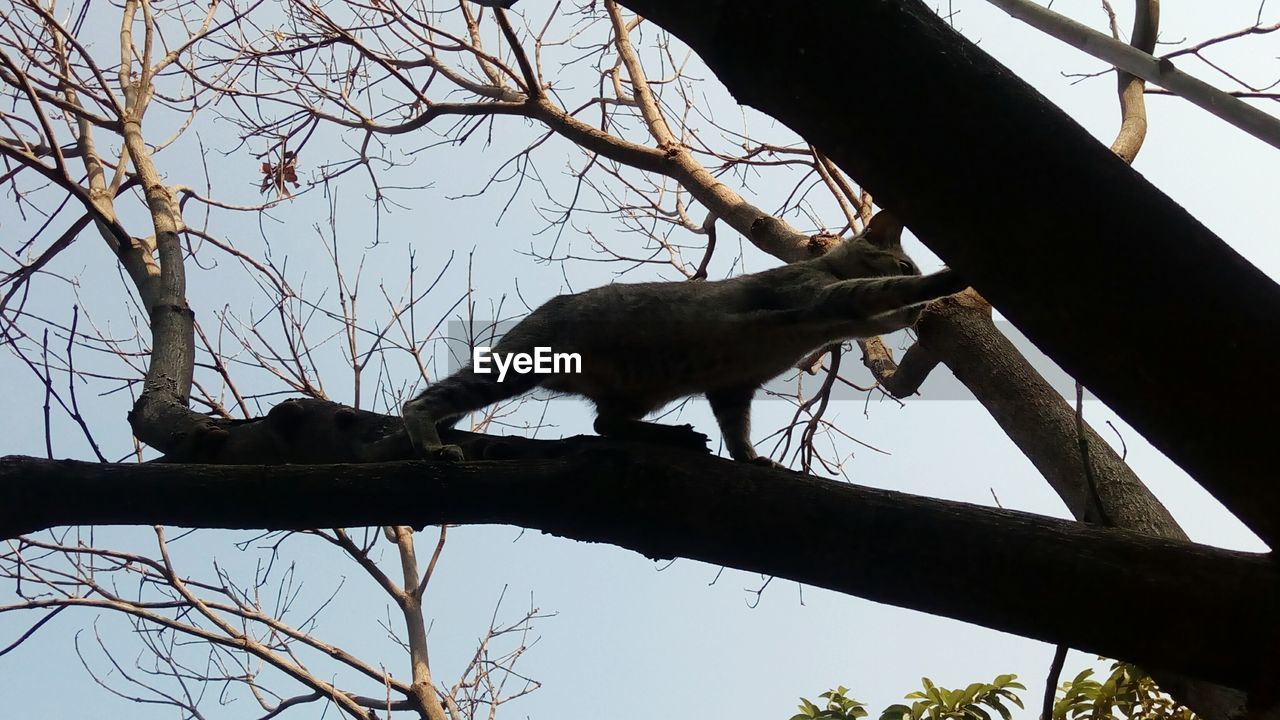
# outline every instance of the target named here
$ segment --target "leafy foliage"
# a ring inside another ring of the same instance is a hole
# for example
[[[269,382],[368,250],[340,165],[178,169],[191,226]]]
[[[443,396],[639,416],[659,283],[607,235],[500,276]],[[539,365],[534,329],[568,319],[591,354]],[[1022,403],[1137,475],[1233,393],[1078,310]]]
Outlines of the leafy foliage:
[[[1125,720],[1196,720],[1197,716],[1189,709],[1177,703],[1160,691],[1154,680],[1139,668],[1125,662],[1114,662],[1110,676],[1101,682],[1091,679],[1094,670],[1086,669],[1058,688],[1061,695],[1055,702],[1052,713],[1052,720],[1108,720],[1114,718]]]
[[[1114,662],[1111,674],[1102,683],[1092,678],[1094,671],[1087,668],[1059,687],[1050,720],[1199,720],[1198,716],[1163,693],[1152,678],[1136,666],[1122,662]],[[1025,709],[1018,692],[1026,689],[1013,674],[1001,674],[990,683],[973,683],[962,689],[949,689],[938,686],[928,678],[922,678],[922,690],[914,691],[904,697],[912,703],[890,705],[879,715],[879,720],[994,720],[993,714],[1004,720],[1013,720],[1009,705]],[[850,720],[866,717],[868,713],[863,703],[849,697],[847,688],[842,686],[819,695],[825,705],[821,706],[801,697],[800,711],[789,720]]]
[[[1013,674],[1002,674],[990,683],[973,683],[962,689],[949,689],[937,686],[928,677],[922,678],[923,690],[909,693],[904,698],[914,701],[910,706],[902,704],[891,705],[881,713],[880,720],[992,720],[991,709],[999,714],[1003,720],[1012,720],[1012,715],[1006,704],[1011,703],[1021,709],[1024,705],[1015,690],[1026,690]]]
[[[808,720],[812,719],[827,720],[853,720],[869,715],[863,704],[855,699],[847,697],[848,689],[841,686],[823,693],[819,697],[827,702],[825,708],[821,708],[805,698],[801,698],[800,713],[793,716],[790,720]]]

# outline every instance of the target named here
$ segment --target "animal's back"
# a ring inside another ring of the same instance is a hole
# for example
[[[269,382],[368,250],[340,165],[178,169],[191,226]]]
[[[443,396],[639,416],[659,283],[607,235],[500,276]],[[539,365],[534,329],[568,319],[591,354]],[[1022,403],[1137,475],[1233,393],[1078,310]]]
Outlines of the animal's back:
[[[553,390],[583,395],[601,404],[624,404],[644,414],[681,397],[744,384],[761,384],[792,366],[802,355],[822,343],[806,325],[796,322],[795,301],[759,296],[777,283],[762,282],[739,279],[706,283],[650,283],[609,285],[573,295],[559,296],[536,310],[500,343],[498,351],[527,351],[542,345],[557,353],[576,353],[581,356],[581,374],[558,373],[542,378],[541,385]]]

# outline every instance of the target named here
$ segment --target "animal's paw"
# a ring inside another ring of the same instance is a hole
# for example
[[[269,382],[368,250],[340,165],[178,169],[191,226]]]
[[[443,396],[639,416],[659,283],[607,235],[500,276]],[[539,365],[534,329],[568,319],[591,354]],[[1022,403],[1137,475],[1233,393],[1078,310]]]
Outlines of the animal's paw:
[[[969,285],[960,274],[948,267],[934,273],[931,276],[935,290],[939,297],[943,297],[961,292],[966,289]]]
[[[751,464],[756,465],[770,469],[781,470],[789,470],[786,466],[777,462],[766,456],[757,456],[747,461]]]
[[[441,445],[440,447],[427,449],[423,459],[430,460],[452,462],[460,462],[465,460],[464,454],[461,448],[456,445]]]

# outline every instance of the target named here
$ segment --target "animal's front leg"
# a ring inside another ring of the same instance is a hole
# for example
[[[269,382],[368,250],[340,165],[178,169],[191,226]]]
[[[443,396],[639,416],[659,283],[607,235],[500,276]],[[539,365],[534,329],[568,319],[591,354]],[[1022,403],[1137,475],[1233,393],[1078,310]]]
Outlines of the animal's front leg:
[[[924,276],[911,275],[845,280],[827,286],[819,296],[816,303],[819,311],[834,317],[865,319],[869,320],[959,292],[966,288],[967,284],[951,269],[944,270]]]
[[[859,337],[869,337],[875,335],[885,335],[914,326],[924,306],[922,304],[861,320],[858,325],[859,331]]]

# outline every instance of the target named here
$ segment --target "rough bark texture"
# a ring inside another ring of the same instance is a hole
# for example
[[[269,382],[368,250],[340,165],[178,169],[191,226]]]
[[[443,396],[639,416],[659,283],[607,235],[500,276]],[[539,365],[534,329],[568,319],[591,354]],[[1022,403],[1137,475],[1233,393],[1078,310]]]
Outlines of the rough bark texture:
[[[53,525],[162,523],[181,526],[292,529],[350,526],[491,523],[519,525],[578,540],[611,543],[655,558],[686,557],[773,575],[945,616],[1217,681],[1259,683],[1270,679],[1253,674],[1269,665],[1279,641],[1272,615],[1280,599],[1280,576],[1270,559],[1044,517],[852,486],[676,450],[632,447],[592,437],[565,441],[522,441],[517,454],[535,448],[543,457],[461,463],[387,463],[322,466],[116,465],[18,458],[0,460],[0,533],[7,537]]]
[[[1075,409],[1017,352],[1011,341],[1000,332],[991,319],[990,308],[976,293],[966,292],[929,305],[917,325],[921,345],[937,355],[970,360],[951,364],[957,378],[974,394],[1003,430],[1027,456],[1077,519],[1085,519],[1091,500],[1076,433]],[[1105,515],[1117,527],[1171,539],[1188,539],[1169,513],[1113,449],[1086,422],[1086,435],[1090,462]]]
[[[930,304],[918,322],[919,347],[945,357],[958,378],[986,408],[996,422],[1032,462],[1078,520],[1095,515],[1090,490],[1076,438],[1075,411],[993,324],[989,305],[977,294],[970,291]],[[1102,512],[1112,525],[1161,538],[1187,540],[1185,532],[1118,454],[1086,422],[1085,431],[1091,473],[1095,479]],[[1224,720],[1245,717],[1248,699],[1238,690],[1191,680],[1165,671],[1157,679],[1163,689],[1204,717]]]
[[[1280,484],[1275,482],[1269,427],[1246,413],[1225,413],[1220,396],[1195,389],[1208,375],[1246,384],[1257,403],[1280,401],[1280,379],[1271,368],[1280,352],[1280,334],[1263,332],[1280,313],[1280,288],[1024,82],[951,29],[917,0],[815,1],[798,14],[793,7],[758,0],[687,2],[628,0],[624,3],[688,42],[739,100],[778,118],[820,148],[906,222],[926,244],[964,275],[1035,343],[1199,481],[1271,545],[1280,537]],[[1215,332],[1218,352],[1211,360],[1186,350],[1188,333]],[[858,93],[843,92],[849,67],[861,67]]]

